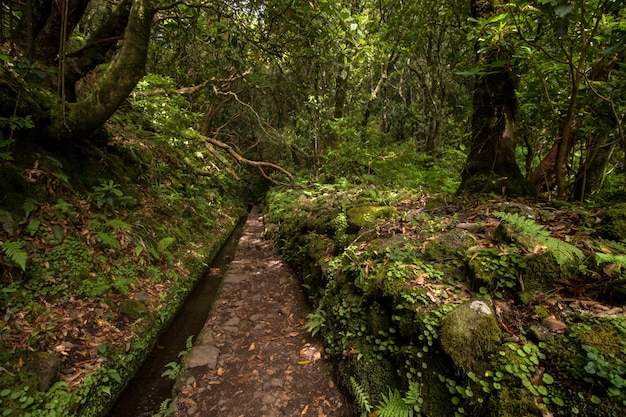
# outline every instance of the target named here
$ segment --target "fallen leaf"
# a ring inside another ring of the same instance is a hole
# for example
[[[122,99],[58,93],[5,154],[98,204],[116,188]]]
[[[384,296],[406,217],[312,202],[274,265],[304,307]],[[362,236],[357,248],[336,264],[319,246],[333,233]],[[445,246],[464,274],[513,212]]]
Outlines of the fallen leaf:
[[[255,343],[252,343],[249,348],[248,351],[250,351],[254,350],[256,346],[255,347]]]
[[[553,315],[547,317],[542,320],[542,324],[547,328],[552,331],[557,333],[561,333],[565,331],[566,330],[568,326],[562,321],[558,319]]]
[[[308,403],[303,409],[300,414],[301,417],[305,415],[307,412],[309,407]]]

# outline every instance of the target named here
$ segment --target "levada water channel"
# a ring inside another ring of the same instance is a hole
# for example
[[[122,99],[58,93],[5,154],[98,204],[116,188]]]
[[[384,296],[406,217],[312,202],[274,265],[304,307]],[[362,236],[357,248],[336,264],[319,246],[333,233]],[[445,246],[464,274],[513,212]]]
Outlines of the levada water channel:
[[[216,298],[223,277],[235,254],[239,240],[242,235],[245,222],[245,217],[238,225],[212,263],[211,270],[219,269],[220,273],[216,275],[208,273],[199,280],[194,289],[168,327],[159,338],[155,348],[146,360],[143,366],[124,392],[110,413],[110,417],[148,417],[158,412],[162,402],[171,397],[174,384],[173,379],[161,376],[167,369],[167,363],[180,361],[179,353],[186,348],[187,339],[191,336],[196,336],[201,330],[208,317],[209,313]]]

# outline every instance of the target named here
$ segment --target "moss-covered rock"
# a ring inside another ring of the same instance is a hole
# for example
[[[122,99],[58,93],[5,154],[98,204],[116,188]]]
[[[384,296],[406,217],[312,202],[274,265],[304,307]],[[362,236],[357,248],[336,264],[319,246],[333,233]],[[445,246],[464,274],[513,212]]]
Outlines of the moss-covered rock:
[[[348,226],[352,228],[359,229],[366,227],[373,227],[379,219],[390,217],[397,214],[395,207],[385,206],[365,205],[349,208],[346,213]]]
[[[622,240],[626,239],[626,203],[618,203],[607,209],[603,216],[602,222],[601,233],[604,237],[615,240]]]
[[[490,354],[499,346],[502,340],[502,333],[490,307],[485,301],[477,299],[459,305],[451,311],[442,319],[441,338],[441,344],[444,350],[451,358],[457,366],[466,371],[482,367]]]
[[[477,240],[473,234],[461,229],[455,229],[447,233],[446,233],[435,239],[428,241],[424,249],[424,255],[428,258],[441,261],[454,257],[458,257],[463,256],[467,249],[476,244]]]
[[[131,299],[121,301],[119,307],[120,313],[128,317],[133,320],[146,317],[150,315],[149,311],[144,304],[137,300]]]

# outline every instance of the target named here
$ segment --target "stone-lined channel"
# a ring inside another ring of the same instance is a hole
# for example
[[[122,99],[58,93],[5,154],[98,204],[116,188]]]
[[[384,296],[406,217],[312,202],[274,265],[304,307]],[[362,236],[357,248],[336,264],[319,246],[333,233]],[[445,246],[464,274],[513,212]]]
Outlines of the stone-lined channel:
[[[113,417],[148,417],[158,412],[161,404],[164,400],[171,398],[174,381],[169,378],[160,376],[167,370],[166,365],[171,362],[176,362],[180,360],[179,353],[186,348],[186,341],[191,336],[195,336],[199,333],[207,319],[217,295],[224,275],[234,256],[246,222],[245,218],[240,222],[215,258],[211,265],[210,271],[220,270],[218,274],[207,272],[199,281],[171,323],[159,338],[156,346],[138,373],[121,396],[109,415]]]

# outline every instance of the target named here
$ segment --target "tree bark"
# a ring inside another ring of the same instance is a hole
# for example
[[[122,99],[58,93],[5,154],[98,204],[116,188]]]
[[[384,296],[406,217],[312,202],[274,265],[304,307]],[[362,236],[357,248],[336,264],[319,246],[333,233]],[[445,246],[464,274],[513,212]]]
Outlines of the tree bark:
[[[585,198],[593,192],[599,189],[612,153],[615,147],[615,143],[610,143],[610,138],[607,132],[603,132],[592,139],[592,143],[587,146],[588,149],[584,164],[580,167],[575,179],[572,192],[572,199],[583,202]]]
[[[472,139],[466,164],[461,173],[462,181],[459,192],[494,192],[500,194],[529,196],[537,194],[535,188],[521,173],[515,157],[514,125],[516,112],[515,79],[511,69],[505,66],[497,69],[490,68],[486,74],[476,76],[473,96]],[[498,61],[512,61],[512,53],[494,45],[481,48],[483,52],[477,53],[479,67],[486,67],[491,63]],[[472,0],[472,10],[475,18],[485,18],[496,14],[495,1]]]
[[[53,124],[48,132],[51,137],[75,139],[89,135],[104,124],[113,114],[132,91],[138,82],[145,74],[145,68],[150,37],[152,19],[156,11],[153,0],[134,0],[131,8],[123,45],[102,76],[94,92],[81,101],[74,103],[68,103],[60,108],[55,109]]]
[[[43,27],[37,34],[32,52],[32,56],[35,60],[49,65],[54,63],[58,56],[64,52],[61,47],[61,42],[67,40],[73,30],[81,19],[90,0],[59,0],[51,3],[52,9]]]
[[[106,62],[107,55],[121,38],[127,25],[133,0],[122,0],[108,17],[105,22],[94,31],[87,41],[87,45],[79,50],[72,53],[67,57],[65,76],[66,99],[70,102],[76,102],[76,83],[84,77],[98,65]]]

